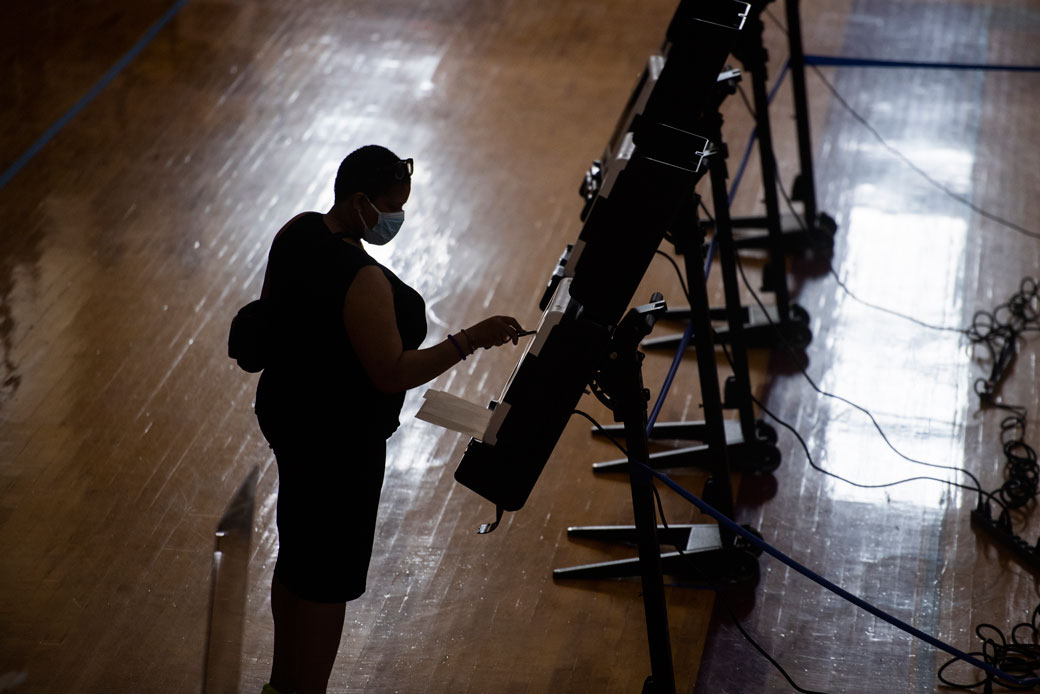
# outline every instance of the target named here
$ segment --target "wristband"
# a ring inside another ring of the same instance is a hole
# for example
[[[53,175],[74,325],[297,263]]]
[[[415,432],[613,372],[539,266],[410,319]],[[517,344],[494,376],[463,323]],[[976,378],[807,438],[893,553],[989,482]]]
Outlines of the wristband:
[[[448,334],[447,339],[453,344],[462,360],[466,360],[467,356],[463,351],[459,344],[451,334]]]

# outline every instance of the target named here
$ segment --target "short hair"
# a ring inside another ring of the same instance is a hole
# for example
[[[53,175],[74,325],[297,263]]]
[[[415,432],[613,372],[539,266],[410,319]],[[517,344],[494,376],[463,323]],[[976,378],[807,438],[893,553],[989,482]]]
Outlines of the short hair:
[[[356,192],[361,192],[370,198],[383,193],[403,181],[394,177],[394,165],[400,161],[400,157],[388,149],[378,145],[366,145],[355,150],[343,159],[338,169],[334,186],[334,193],[336,202],[342,201]]]

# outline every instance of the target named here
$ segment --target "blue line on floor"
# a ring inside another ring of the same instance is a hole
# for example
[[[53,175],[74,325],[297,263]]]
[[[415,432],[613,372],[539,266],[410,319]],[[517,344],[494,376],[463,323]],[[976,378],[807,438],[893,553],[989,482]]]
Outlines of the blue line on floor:
[[[897,68],[920,68],[962,70],[1033,72],[1040,72],[1040,65],[1009,65],[978,63],[924,62],[916,61],[899,61],[843,57],[839,56],[811,55],[807,54],[803,57],[805,64],[809,65],[833,67],[874,67]]]
[[[113,65],[88,91],[82,98],[48,128],[19,158],[0,175],[0,189],[4,188],[9,181],[67,124],[88,104],[148,45],[168,22],[187,4],[188,0],[177,0],[177,2],[164,13],[161,18],[150,27],[136,44]]]
[[[720,525],[743,538],[756,547],[777,559],[797,572],[838,596],[911,635],[1001,680],[1029,689],[1040,685],[1040,679],[1030,671],[1027,675],[1013,675],[976,656],[962,651],[908,624],[833,583],[774,547],[752,532],[741,526],[681,486],[664,473],[650,467],[643,462],[635,461],[640,466],[704,513],[716,519]]]

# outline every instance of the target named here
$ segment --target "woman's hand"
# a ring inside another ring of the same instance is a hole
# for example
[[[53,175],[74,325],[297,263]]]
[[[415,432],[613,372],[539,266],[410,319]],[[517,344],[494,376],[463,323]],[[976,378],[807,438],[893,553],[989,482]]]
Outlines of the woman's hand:
[[[468,338],[469,343],[468,347],[471,353],[478,348],[488,349],[492,347],[501,345],[511,342],[515,345],[518,341],[518,335],[523,329],[515,318],[508,316],[493,316],[465,329],[463,335]]]

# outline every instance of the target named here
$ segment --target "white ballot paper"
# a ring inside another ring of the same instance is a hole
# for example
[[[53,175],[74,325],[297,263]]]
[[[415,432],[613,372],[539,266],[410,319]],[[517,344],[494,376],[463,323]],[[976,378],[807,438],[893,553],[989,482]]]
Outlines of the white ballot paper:
[[[417,418],[448,429],[482,440],[492,415],[492,410],[446,392],[430,389],[424,395],[425,399],[416,416]]]

